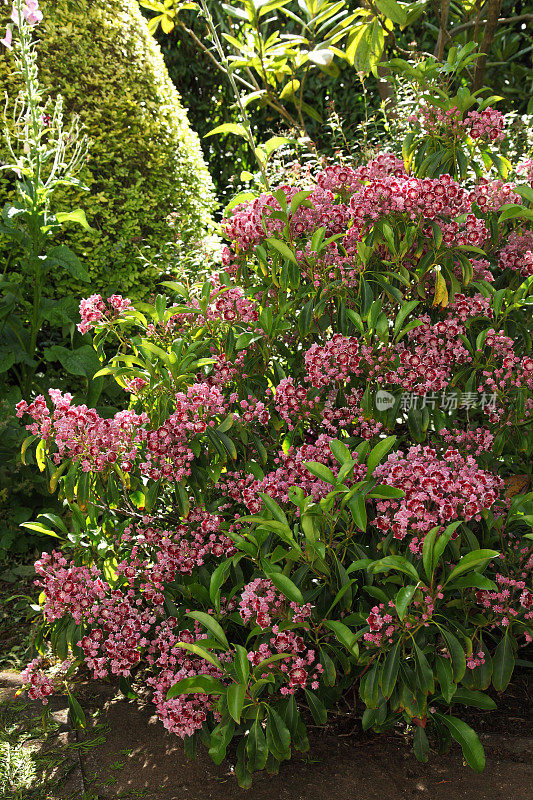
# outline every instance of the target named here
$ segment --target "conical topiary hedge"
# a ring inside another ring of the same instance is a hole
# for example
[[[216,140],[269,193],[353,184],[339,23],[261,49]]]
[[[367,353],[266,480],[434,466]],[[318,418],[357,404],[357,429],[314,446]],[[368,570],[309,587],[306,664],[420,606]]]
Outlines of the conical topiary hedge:
[[[209,223],[214,201],[212,183],[205,164],[197,135],[190,127],[178,93],[170,80],[158,46],[149,33],[136,0],[40,0],[45,20],[37,27],[40,82],[52,98],[60,92],[64,97],[66,112],[79,115],[92,142],[87,166],[80,177],[91,191],[71,193],[60,198],[59,211],[81,206],[95,230],[92,234],[72,225],[63,236],[84,262],[91,276],[90,291],[122,291],[139,297],[155,287],[160,271],[154,266],[147,267],[139,255],[140,246],[147,254],[155,254],[171,237],[166,219],[169,214],[176,214],[189,237],[202,237]],[[19,77],[11,73],[12,59],[4,50],[0,55],[0,92],[14,96],[20,88]],[[88,286],[63,281],[55,288],[61,295],[66,292],[87,293]],[[10,190],[9,177],[0,173],[0,189],[4,203]],[[0,158],[4,157],[4,143],[0,147]]]

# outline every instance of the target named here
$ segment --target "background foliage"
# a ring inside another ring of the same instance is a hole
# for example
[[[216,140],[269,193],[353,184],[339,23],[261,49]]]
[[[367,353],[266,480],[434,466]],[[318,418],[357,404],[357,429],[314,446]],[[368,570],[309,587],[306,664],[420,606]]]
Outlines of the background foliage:
[[[372,21],[379,10],[375,4],[349,0],[335,5],[351,18],[351,31],[345,45],[346,58],[337,58],[329,72],[315,69],[309,73],[304,89],[304,101],[322,115],[323,123],[312,117],[307,119],[307,130],[319,154],[330,155],[340,148],[359,156],[361,142],[375,144],[397,115],[393,108],[403,99],[397,88],[385,82],[386,70],[381,66],[372,73],[369,61],[363,70],[366,75],[363,82],[356,68],[364,43],[357,38],[366,21],[362,14],[368,13],[367,35],[370,39]],[[201,137],[217,125],[237,121],[238,114],[227,78],[218,70],[198,42],[209,48],[209,32],[194,3],[182,3],[175,0],[140,0],[144,13],[158,24],[153,26],[174,83],[187,99],[191,122]],[[443,41],[442,56],[446,56],[451,46],[459,46],[469,42],[484,43],[487,16],[493,12],[494,2],[434,2],[395,3],[405,10],[406,25],[386,23],[390,27],[375,53],[374,61],[407,54],[437,53]],[[501,20],[494,28],[484,71],[484,82],[503,98],[500,109],[520,115],[531,111],[533,82],[531,66],[533,6],[530,2],[504,0],[498,4],[496,19]],[[254,170],[253,160],[245,144],[228,136],[223,143],[203,143],[220,200],[227,203],[233,190],[243,186],[239,179],[241,170]],[[253,29],[242,10],[253,4],[260,10],[269,4],[237,2],[232,5],[209,0],[208,5],[222,35],[227,34],[246,44]],[[264,37],[278,26],[287,34],[294,34],[299,27],[289,14],[304,16],[302,9],[313,4],[283,3],[286,13],[272,5],[273,11],[260,19]],[[286,123],[270,108],[259,102],[247,108],[260,140],[286,129]],[[379,109],[388,101],[389,118],[387,123]],[[473,83],[474,71],[462,77],[465,86]],[[166,24],[161,16],[161,6],[166,10]],[[384,2],[381,7],[390,11],[391,4]],[[237,50],[227,44],[229,54]],[[441,22],[445,33],[439,37]]]
[[[139,298],[152,288],[159,269],[138,258],[141,249],[149,256],[155,254],[170,236],[167,215],[178,212],[184,222],[184,238],[201,236],[208,226],[214,203],[211,180],[204,163],[197,136],[189,125],[180,97],[169,78],[158,48],[146,29],[135,0],[43,0],[44,21],[39,28],[39,66],[42,85],[64,96],[66,112],[77,113],[91,141],[88,162],[80,177],[89,189],[89,193],[65,195],[65,205],[82,205],[95,232],[74,228],[63,238],[83,261],[94,291],[127,290]],[[9,54],[0,54],[0,90],[13,98],[21,88],[18,79],[12,75]],[[79,294],[85,290],[80,282],[60,280],[54,288],[60,295]],[[6,193],[7,180],[3,177],[1,188]]]

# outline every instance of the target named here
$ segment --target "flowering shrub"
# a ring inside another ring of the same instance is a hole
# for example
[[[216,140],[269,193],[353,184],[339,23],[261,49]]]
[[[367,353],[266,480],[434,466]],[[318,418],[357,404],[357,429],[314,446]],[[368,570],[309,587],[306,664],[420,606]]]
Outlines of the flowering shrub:
[[[92,331],[103,369],[131,396],[130,410],[102,415],[56,390],[18,405],[42,465],[69,510],[68,518],[46,515],[32,526],[61,538],[61,548],[44,555],[36,564],[46,636],[61,659],[83,661],[97,678],[115,675],[128,697],[139,682],[150,688],[158,715],[167,729],[182,737],[190,754],[201,740],[218,764],[230,749],[240,784],[247,787],[255,770],[274,771],[295,749],[307,750],[306,720],[322,726],[342,695],[357,687],[364,709],[362,727],[382,731],[401,723],[411,726],[417,759],[427,760],[432,736],[446,746],[453,736],[473,769],[483,770],[484,751],[474,731],[455,712],[460,705],[495,708],[486,688],[503,691],[510,681],[520,648],[533,636],[532,554],[529,545],[533,493],[523,493],[533,444],[531,429],[533,363],[525,320],[532,279],[519,274],[529,240],[533,195],[528,185],[509,185],[491,176],[456,180],[448,174],[420,177],[415,163],[385,153],[356,169],[330,164],[305,186],[284,186],[234,207],[223,224],[229,241],[221,268],[204,284],[168,282],[152,307],[94,295],[81,303],[81,330]],[[468,136],[501,139],[500,116],[488,108],[466,116]],[[52,685],[37,674],[31,692],[47,697]]]

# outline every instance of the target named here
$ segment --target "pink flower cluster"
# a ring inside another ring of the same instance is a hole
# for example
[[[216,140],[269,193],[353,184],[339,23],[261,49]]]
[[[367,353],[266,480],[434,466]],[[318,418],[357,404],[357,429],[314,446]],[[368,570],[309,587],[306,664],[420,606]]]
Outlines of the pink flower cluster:
[[[482,370],[479,379],[478,392],[486,391],[501,394],[515,390],[523,386],[533,390],[533,359],[529,356],[518,356],[515,352],[515,343],[509,336],[489,328],[484,346],[492,348],[492,362],[489,367]]]
[[[495,591],[483,590],[476,592],[476,601],[489,612],[491,620],[490,628],[507,627],[515,620],[520,618],[526,621],[533,620],[533,593],[527,588],[524,580],[519,580],[497,573],[495,581],[499,588]]]
[[[407,119],[428,133],[449,138],[461,138],[464,132],[468,132],[473,139],[480,139],[490,142],[499,142],[505,138],[504,129],[505,124],[503,115],[498,111],[490,107],[482,111],[470,110],[464,119],[457,106],[444,110],[435,106],[423,105],[418,110],[416,115],[412,115]]]
[[[533,189],[533,158],[527,158],[517,166],[516,171],[517,175],[522,176],[530,185]]]
[[[298,447],[292,446],[285,452],[281,449],[273,462],[279,466],[266,474],[261,481],[251,475],[238,472],[228,472],[221,476],[218,487],[235,502],[244,504],[251,513],[257,513],[261,508],[262,502],[257,492],[263,492],[279,502],[285,503],[289,501],[289,492],[292,486],[299,486],[306,494],[317,500],[325,496],[331,489],[331,485],[314,476],[304,464],[308,461],[315,461],[331,468],[337,467],[329,446],[332,437],[322,434],[317,437],[309,437],[311,441]],[[362,463],[354,465],[354,480],[362,480],[366,474],[366,466]]]
[[[465,128],[465,124],[462,119],[462,115],[456,105],[446,111],[435,106],[425,105],[421,105],[418,109],[416,114],[412,114],[407,118],[410,123],[419,127],[430,134],[443,135],[447,138],[461,137]]]
[[[473,110],[468,113],[465,120],[465,125],[469,130],[470,136],[474,139],[481,139],[490,142],[497,142],[502,141],[505,137],[504,129],[505,125],[505,121],[502,113],[493,108],[489,107],[481,111]]]
[[[498,266],[502,269],[510,269],[518,272],[525,278],[530,277],[533,273],[533,231],[523,228],[510,232],[504,247],[500,250]]]
[[[493,316],[490,299],[479,293],[473,295],[468,297],[461,293],[456,293],[453,300],[447,307],[448,311],[452,311],[463,324],[468,319],[472,317],[482,316],[491,319]]]
[[[143,473],[155,480],[162,478],[178,481],[190,474],[190,465],[194,455],[188,443],[194,437],[204,434],[207,429],[216,426],[215,416],[227,415],[228,407],[222,394],[216,386],[211,386],[206,383],[197,383],[188,387],[186,393],[182,392],[176,394],[174,411],[158,429],[146,433],[146,456],[140,467]]]
[[[390,600],[387,604],[382,602],[373,607],[366,621],[369,626],[370,630],[363,635],[363,640],[367,647],[380,647],[389,646],[397,636],[398,632],[409,630],[414,627],[422,626],[428,627],[435,611],[436,602],[444,597],[442,590],[442,585],[438,584],[434,590],[420,584],[419,588],[421,596],[419,600],[418,593],[410,604],[408,613],[402,622],[399,618],[394,600]]]
[[[464,326],[454,318],[453,312],[433,325],[428,315],[418,317],[422,324],[408,332],[406,339],[399,342],[395,349],[401,363],[398,367],[387,372],[378,380],[391,386],[398,385],[405,390],[421,395],[442,390],[447,386],[457,365],[467,363],[472,359],[458,336],[466,332]]]
[[[489,235],[489,231],[484,221],[478,218],[472,213],[466,216],[465,222],[458,222],[454,220],[440,225],[443,236],[444,243],[449,246],[460,246],[471,245],[477,247],[481,246],[485,242]]]
[[[316,652],[312,649],[307,649],[303,637],[291,630],[285,629],[276,624],[271,627],[273,635],[268,642],[261,643],[258,648],[248,653],[248,658],[253,666],[260,667],[262,662],[276,654],[282,654],[286,657],[277,662],[265,666],[261,677],[268,678],[270,673],[279,671],[286,681],[280,688],[280,693],[283,697],[292,695],[299,689],[308,686],[315,690],[319,688],[319,679],[324,667],[316,659]]]
[[[303,419],[309,416],[314,405],[314,401],[308,398],[308,392],[306,388],[301,386],[296,387],[292,377],[282,379],[276,388],[274,400],[275,408],[279,415],[287,424],[289,430],[294,430],[294,420]]]
[[[209,513],[204,507],[197,507],[190,510],[186,520],[178,524],[171,530],[158,528],[154,525],[142,524],[127,526],[121,538],[122,542],[130,542],[130,551],[127,561],[120,562],[117,566],[117,573],[124,574],[130,583],[137,582],[144,596],[150,603],[161,605],[165,584],[174,581],[179,574],[191,574],[194,568],[202,566],[209,554],[217,558],[231,556],[234,552],[233,542],[226,537],[221,528],[222,520],[220,516]]]
[[[377,516],[373,524],[386,535],[391,531],[394,537],[401,540],[411,535],[410,548],[415,554],[420,552],[426,534],[432,527],[443,527],[455,520],[480,520],[483,509],[492,507],[499,497],[503,488],[503,481],[498,476],[480,469],[472,456],[463,457],[457,449],[449,448],[440,457],[436,450],[429,446],[415,445],[405,453],[399,450],[389,455],[387,461],[376,468],[374,476],[379,482],[402,489],[405,493],[405,498],[376,501]]]
[[[28,696],[31,700],[41,700],[44,706],[48,704],[48,699],[54,692],[56,688],[55,682],[67,673],[73,663],[74,660],[68,659],[50,669],[45,670],[44,659],[39,656],[26,665],[20,676],[24,684],[26,684]]]
[[[340,165],[328,167],[317,175],[317,185],[311,192],[305,203],[290,215],[290,227],[293,238],[299,241],[323,225],[327,236],[344,233],[343,245],[348,255],[356,251],[358,242],[363,231],[378,219],[393,214],[405,214],[411,220],[427,219],[450,220],[453,224],[446,232],[446,238],[450,243],[479,245],[488,235],[483,221],[470,214],[465,225],[453,221],[456,216],[470,211],[475,195],[461,186],[447,174],[434,179],[408,177],[401,162],[389,154],[382,154],[367,165],[354,169]],[[237,253],[244,252],[282,230],[285,224],[271,213],[283,211],[279,200],[271,194],[264,193],[252,201],[235,207],[230,218],[224,220],[224,231],[234,245],[223,252],[223,264],[230,273],[236,270],[233,262]],[[337,267],[342,260],[337,245],[332,243],[326,255],[332,256],[331,263]],[[280,186],[277,191],[282,192],[289,204],[297,191],[296,187]],[[309,242],[296,255],[304,265],[312,255]],[[500,187],[498,197],[507,191]],[[452,238],[460,234],[456,242]]]
[[[87,472],[92,471],[100,472],[116,463],[125,471],[129,471],[133,462],[136,458],[139,445],[144,441],[145,431],[141,426],[149,422],[146,413],[138,414],[132,411],[119,411],[110,419],[102,419],[96,411],[84,405],[72,406],[72,395],[51,389],[49,393],[53,406],[53,412],[49,410],[44,397],[40,395],[30,404],[22,400],[16,406],[18,418],[27,413],[35,422],[25,427],[33,434],[38,435],[49,443],[53,442],[58,449],[53,457],[56,465],[68,458],[81,461],[82,469]]]
[[[359,190],[362,183],[378,180],[391,176],[406,177],[404,162],[391,153],[380,153],[377,157],[354,169],[350,167],[338,164],[325,167],[317,176],[317,184],[321,189],[342,195],[346,194],[350,195]]]
[[[263,630],[272,626],[272,637],[269,642],[260,644],[258,648],[248,653],[248,658],[254,666],[258,666],[265,660],[277,653],[287,654],[287,658],[279,664],[268,665],[265,669],[265,678],[271,669],[279,669],[286,679],[286,684],[279,689],[282,695],[291,695],[299,688],[304,688],[309,682],[314,689],[318,688],[319,675],[323,670],[322,665],[316,662],[315,651],[306,648],[303,637],[293,631],[277,624],[272,625],[273,618],[282,619],[287,617],[297,624],[304,624],[311,616],[311,604],[300,605],[292,601],[287,609],[287,600],[275,588],[270,580],[257,578],[244,587],[239,604],[239,613],[245,623],[254,620]]]
[[[27,24],[33,27],[41,22],[43,18],[43,14],[39,7],[39,3],[38,0],[25,0],[21,10],[22,11],[22,15]],[[21,18],[19,12],[19,6],[14,3],[11,15],[11,19],[19,28],[21,24]]]
[[[445,428],[439,430],[439,435],[446,443],[475,456],[480,455],[485,452],[489,452],[492,446],[495,437],[487,428],[479,427],[473,430],[469,429],[463,431],[456,429],[449,431]]]
[[[359,367],[361,359],[359,353],[359,340],[355,337],[346,337],[340,334],[335,334],[323,347],[314,342],[305,354],[306,379],[314,388],[319,389],[340,381],[346,381],[350,375],[359,375]]]
[[[475,186],[470,197],[472,203],[476,203],[483,213],[496,212],[505,204],[509,203],[520,204],[522,199],[513,189],[512,185],[499,180],[489,181],[485,180]]]
[[[424,219],[436,219],[440,217],[454,217],[470,209],[470,194],[447,174],[434,179],[428,178],[421,179],[412,177],[400,178],[394,177],[380,179],[362,187],[360,191],[352,196],[349,205],[356,225],[360,227],[390,214],[405,213],[411,220]]]
[[[187,650],[179,647],[179,643],[200,644],[208,636],[201,631],[199,624],[195,622],[193,631],[186,629],[181,631],[177,631],[177,619],[169,617],[156,626],[152,640],[147,650],[147,660],[156,674],[147,678],[147,684],[153,688],[153,701],[156,705],[157,715],[166,729],[182,738],[192,735],[201,728],[210,713],[217,717],[212,708],[213,697],[205,694],[184,694],[168,700],[166,696],[170,687],[185,678],[202,674],[211,676],[219,680],[224,678],[223,672],[215,666]],[[223,661],[225,654],[220,654]]]
[[[108,324],[114,321],[128,309],[131,307],[131,301],[119,295],[113,295],[107,299],[107,305],[99,294],[95,294],[80,301],[80,310],[81,322],[77,326],[79,331],[84,334],[91,330],[97,325]]]

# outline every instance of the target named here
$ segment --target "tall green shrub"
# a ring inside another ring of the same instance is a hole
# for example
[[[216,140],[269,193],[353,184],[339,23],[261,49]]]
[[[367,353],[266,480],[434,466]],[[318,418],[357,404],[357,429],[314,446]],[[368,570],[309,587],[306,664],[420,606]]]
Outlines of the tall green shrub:
[[[73,225],[63,237],[83,260],[91,278],[91,291],[128,291],[139,297],[152,287],[159,274],[155,266],[146,267],[138,252],[155,253],[170,236],[166,217],[173,212],[183,225],[185,237],[201,237],[208,226],[214,201],[211,182],[196,133],[191,130],[178,93],[168,75],[158,46],[150,35],[135,0],[43,0],[44,21],[39,31],[41,39],[38,45],[41,84],[48,87],[51,95],[63,94],[67,112],[78,114],[91,140],[90,155],[80,178],[91,191],[65,194],[65,208],[72,208],[73,201],[83,207],[93,229],[92,233]],[[0,56],[0,92],[8,91],[11,98],[15,94],[20,77],[11,73],[9,60],[3,52]],[[59,293],[88,291],[71,280],[56,287]],[[4,200],[10,187],[3,175],[0,187]],[[2,148],[0,158],[6,159]]]

